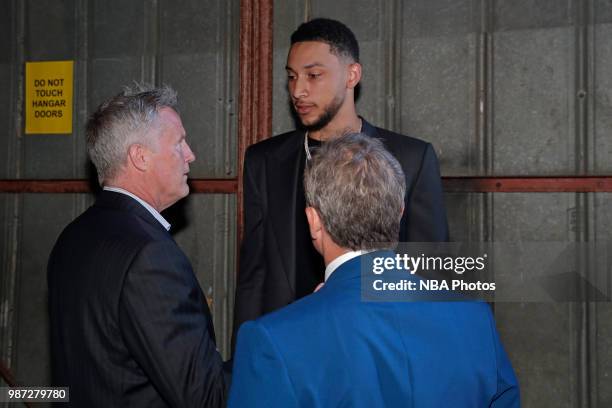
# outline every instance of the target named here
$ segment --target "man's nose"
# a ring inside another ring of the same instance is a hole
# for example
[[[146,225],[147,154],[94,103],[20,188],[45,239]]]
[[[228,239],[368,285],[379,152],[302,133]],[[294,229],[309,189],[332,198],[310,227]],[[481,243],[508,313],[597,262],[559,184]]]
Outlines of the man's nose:
[[[189,163],[194,162],[196,158],[188,143],[186,142],[184,142],[184,151],[183,151],[185,159],[186,162]]]
[[[290,85],[292,97],[295,99],[299,99],[304,97],[308,95],[308,88],[306,79],[301,76],[297,76],[291,85]]]

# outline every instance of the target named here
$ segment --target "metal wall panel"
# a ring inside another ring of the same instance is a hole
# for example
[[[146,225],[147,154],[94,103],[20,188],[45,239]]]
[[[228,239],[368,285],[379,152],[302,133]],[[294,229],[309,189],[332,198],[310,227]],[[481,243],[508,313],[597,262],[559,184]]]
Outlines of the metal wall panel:
[[[15,299],[16,273],[19,247],[17,209],[20,203],[19,196],[11,194],[0,194],[0,238],[1,252],[2,256],[0,260],[0,295],[2,300],[0,304],[0,356],[4,362],[10,366],[13,360],[14,355],[15,341],[14,331],[15,311]]]
[[[11,104],[12,106],[11,97],[12,96],[11,89],[11,77],[12,67],[10,63],[6,62],[0,62],[0,89],[6,90],[0,94],[0,123],[6,124],[2,131],[5,136],[3,141],[0,144],[0,157],[5,158],[8,156],[8,144],[7,142],[8,136],[11,130],[10,126],[11,118]],[[0,167],[0,177],[5,178],[8,172],[8,166],[6,165]]]
[[[574,28],[563,28],[537,29],[497,32],[493,36],[494,49],[493,66],[493,160],[495,174],[518,175],[537,175],[570,174],[575,170],[574,119]]]
[[[492,233],[489,223],[483,222],[483,218],[482,214],[486,211],[486,207],[489,203],[490,194],[486,193],[446,193],[444,196],[446,206],[449,225],[449,229],[451,233],[451,241],[460,242],[484,241],[488,239]]]
[[[237,47],[238,28],[237,21],[237,2],[208,1],[205,7],[199,1],[162,1],[160,7],[160,51],[161,55],[160,70],[162,81],[172,83],[182,97],[180,109],[193,150],[198,158],[191,166],[193,177],[208,178],[224,178],[236,176],[236,146],[235,123],[237,100],[234,90],[238,88],[231,81],[237,75],[235,58]]]
[[[225,359],[229,358],[231,335],[231,326],[233,319],[233,303],[235,287],[234,274],[236,267],[235,251],[236,245],[236,195],[218,194],[193,194],[164,213],[172,224],[173,235],[180,247],[184,250],[191,262],[192,266],[211,308],[218,347],[221,351]]]
[[[150,1],[93,0],[90,5],[88,12],[88,26],[86,31],[79,34],[89,37],[87,41],[90,46],[87,51],[88,97],[87,111],[92,112],[104,100],[119,92],[123,86],[129,85],[134,81],[154,82],[155,53],[157,45],[153,33],[157,25],[157,21],[154,15],[156,9],[154,2]]]
[[[612,45],[612,5],[609,0],[534,1],[522,0],[350,1],[294,0],[274,2],[274,68],[273,133],[294,129],[287,102],[285,65],[291,32],[308,17],[323,16],[341,19],[354,29],[361,44],[364,75],[358,111],[373,123],[432,142],[439,154],[443,175],[484,174],[544,175],[586,173],[609,174],[612,170]],[[0,95],[0,123],[6,131],[0,142],[0,152],[6,163],[0,170],[0,177],[63,178],[86,177],[91,173],[84,152],[83,124],[94,106],[132,80],[169,83],[178,89],[184,124],[198,159],[192,166],[192,177],[234,177],[236,170],[235,140],[238,16],[238,1],[97,0],[9,1],[0,5],[0,86],[8,91]],[[611,406],[612,392],[608,385],[612,370],[612,307],[608,304],[507,304],[496,304],[497,323],[521,382],[525,406]],[[44,301],[44,268],[47,254],[61,228],[91,202],[90,195],[5,195],[0,196],[2,295],[0,338],[2,357],[15,367],[19,379],[28,384],[47,383]],[[453,240],[609,241],[612,224],[611,194],[567,194],[446,194]],[[219,343],[227,351],[233,289],[235,242],[235,201],[233,195],[192,196],[168,215],[178,229],[177,240],[187,253],[212,306]],[[22,135],[23,61],[75,59],[74,135]]]
[[[588,28],[588,41],[589,63],[593,65],[589,70],[587,99],[592,108],[588,117],[589,123],[587,127],[588,131],[587,162],[586,168],[590,172],[602,174],[612,174],[612,41],[612,2],[604,0],[588,1],[588,18],[593,22]],[[601,407],[612,406],[612,389],[611,385],[612,372],[612,303],[599,303],[590,306],[593,323],[590,334],[592,355],[590,363],[591,386],[593,390],[591,394],[594,406]],[[612,243],[612,194],[591,194],[588,219],[591,232],[588,239]],[[608,276],[608,288],[612,288],[612,276]]]
[[[612,7],[608,4],[608,8],[600,7],[595,10],[597,16],[602,13],[601,20],[605,15],[604,11],[608,11],[608,22],[595,25],[592,29],[592,57],[593,62],[592,77],[592,88],[590,92],[593,109],[592,115],[594,139],[594,143],[589,149],[589,154],[592,158],[593,165],[591,170],[596,173],[605,174],[612,174],[612,75],[610,71],[612,64],[612,25],[611,21]]]
[[[68,0],[60,2],[48,1],[26,3],[26,44],[25,59],[29,61],[75,59],[75,100],[73,136],[59,135],[28,135],[24,140],[24,178],[62,178],[87,177],[89,173],[84,147],[83,128],[88,115],[100,102],[134,81],[171,84],[179,93],[179,107],[196,156],[200,151],[207,154],[192,165],[192,176],[202,178],[219,178],[236,177],[236,139],[235,135],[237,59],[236,47],[238,34],[238,2],[210,1],[205,4],[198,2],[164,2],[152,0],[127,2]]]
[[[52,194],[54,195],[24,194],[21,197],[21,219],[18,254],[20,263],[17,268],[16,333],[15,349],[16,355],[13,371],[17,377],[25,383],[35,385],[50,385],[50,363],[46,268],[48,257],[57,238],[63,229],[73,218],[77,197],[73,195]]]
[[[5,90],[0,97],[0,106],[2,110],[0,118],[4,131],[0,143],[4,165],[0,170],[2,177],[13,177],[21,175],[21,134],[23,126],[21,115],[23,97],[21,87],[23,81],[19,79],[23,72],[21,64],[24,55],[25,3],[14,1],[3,3],[1,15],[7,19],[6,25],[2,25],[3,29],[9,30],[5,37],[8,42],[2,42],[2,70],[3,75],[0,80],[6,85]],[[3,361],[10,366],[14,363],[15,355],[16,288],[19,247],[19,212],[21,200],[19,196],[10,194],[0,194],[0,235],[1,239],[0,278],[0,355]]]
[[[78,33],[77,0],[65,0],[57,1],[51,0],[33,1],[26,1],[25,38],[25,61],[55,61],[76,59],[76,40]],[[84,160],[85,155],[73,151],[75,137],[68,135],[54,135],[36,134],[23,137],[23,178],[74,178],[75,161]]]
[[[5,161],[8,157],[9,145],[9,138],[8,136],[12,130],[11,110],[13,99],[14,86],[12,84],[12,76],[13,66],[12,62],[14,55],[16,40],[16,21],[14,21],[15,7],[13,3],[7,2],[4,12],[0,14],[0,50],[4,50],[0,54],[0,89],[4,90],[0,95],[0,123],[4,125],[2,131],[5,136],[0,139],[0,155]],[[5,177],[8,175],[9,165],[0,166],[0,177]]]
[[[433,143],[439,156],[441,168],[445,175],[456,175],[475,174],[478,169],[478,157],[475,151],[476,141],[475,100],[476,60],[475,56],[477,39],[474,34],[412,38],[403,38],[401,81],[401,120],[402,130],[406,133]]]
[[[575,308],[568,303],[495,303],[495,313],[498,327],[522,387],[522,400],[525,407],[551,406],[564,407],[574,406],[572,400],[577,398],[576,391],[577,387],[579,352],[576,342],[580,325],[576,325]],[[494,216],[494,242],[524,242],[527,247],[530,242],[561,241],[573,241],[572,219],[568,212],[575,206],[575,193],[538,193],[526,194],[498,193],[493,196]],[[537,273],[550,267],[550,260],[536,252],[531,259],[510,259],[502,265],[505,269],[496,273],[503,273],[508,276]],[[525,270],[523,265],[530,265],[532,269]]]
[[[575,21],[575,11],[574,7],[578,6],[581,2],[572,1],[544,0],[540,0],[536,2],[528,0],[495,0],[493,12],[496,30],[504,31],[509,30],[513,30],[550,28],[568,25]]]
[[[147,25],[150,24],[148,11],[154,7],[154,3],[150,1],[127,2],[119,0],[93,0],[89,6],[89,10],[92,16],[92,23],[90,27],[91,37],[89,41],[91,45],[90,56],[94,58],[139,56],[145,53],[147,43],[145,39]]]
[[[592,398],[595,407],[605,407],[612,406],[612,349],[612,303],[598,303],[589,305],[593,322],[589,336],[591,343],[590,375],[591,375]],[[607,247],[612,249],[612,193],[589,194],[593,204],[589,210],[592,214],[589,218],[592,233],[589,238],[598,242],[607,242]],[[608,252],[606,263],[608,267],[607,285],[608,293],[612,293],[612,252]],[[612,161],[612,151],[608,149],[608,166]],[[607,127],[609,136],[612,128],[612,122]]]
[[[434,2],[423,0],[416,0],[414,1],[406,1],[400,2],[404,9],[402,13],[403,19],[402,32],[405,37],[449,36],[460,36],[472,33],[478,31],[481,23],[481,2],[478,0],[438,0]]]
[[[555,406],[560,408],[577,406],[575,394],[575,364],[571,336],[572,325],[569,317],[571,306],[567,304],[497,304],[495,310],[496,321],[507,352],[512,362],[521,387],[522,406],[529,407]]]
[[[29,0],[26,7],[26,45],[29,59],[38,60],[56,60],[71,59],[74,55],[75,49],[74,44],[77,37],[77,29],[75,7],[78,0],[39,0],[35,1]]]
[[[401,119],[400,128],[402,132],[432,142],[439,156],[442,171],[446,175],[478,174],[479,167],[477,121],[477,89],[478,39],[477,32],[480,22],[480,10],[474,0],[457,1],[438,1],[434,6],[428,1],[403,2],[401,33],[401,66],[400,77]]]
[[[399,80],[398,96],[400,122],[396,124],[402,132],[423,139],[432,143],[438,155],[442,172],[446,175],[478,174],[483,167],[482,138],[478,126],[478,109],[485,108],[477,103],[479,88],[478,64],[481,60],[478,31],[481,23],[481,10],[476,1],[469,0],[457,1],[438,1],[433,8],[430,2],[421,0],[413,2],[400,2],[402,19],[400,37],[400,69],[398,78],[389,78],[390,82]],[[481,220],[487,196],[483,194],[447,194],[445,198],[447,207],[452,240],[470,239],[475,240],[484,239],[486,232]]]

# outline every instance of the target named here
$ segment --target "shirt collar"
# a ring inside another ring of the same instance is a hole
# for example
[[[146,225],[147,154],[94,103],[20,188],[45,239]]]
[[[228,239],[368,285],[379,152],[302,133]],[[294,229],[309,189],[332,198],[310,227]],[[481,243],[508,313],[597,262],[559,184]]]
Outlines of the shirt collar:
[[[132,193],[119,187],[105,186],[102,190],[110,191],[123,194],[128,196],[134,199],[138,202],[153,215],[158,222],[169,232],[171,225],[158,211],[145,201],[140,198]]]
[[[336,258],[331,262],[327,266],[325,270],[325,281],[327,281],[333,272],[340,266],[344,263],[356,257],[365,254],[371,251],[360,250],[358,251],[350,251]]]

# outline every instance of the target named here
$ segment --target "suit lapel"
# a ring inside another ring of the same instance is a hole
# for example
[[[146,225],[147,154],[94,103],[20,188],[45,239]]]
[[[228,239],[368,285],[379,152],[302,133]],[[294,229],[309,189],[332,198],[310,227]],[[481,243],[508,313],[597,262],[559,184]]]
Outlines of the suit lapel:
[[[405,171],[402,159],[404,155],[401,150],[401,146],[396,143],[393,143],[393,139],[389,139],[384,132],[379,132],[377,128],[362,118],[362,132],[366,134],[367,136],[378,139],[382,142],[384,147],[399,161]]]
[[[269,190],[269,206],[271,225],[278,244],[277,249],[291,289],[295,292],[296,229],[296,201],[298,177],[300,177],[304,152],[302,148],[304,133],[300,131],[296,131],[277,152],[269,157],[268,164],[268,171],[270,183]]]
[[[377,131],[376,127],[375,127],[365,120],[365,119],[361,118],[362,120],[362,133],[364,133],[368,136],[374,138],[380,138],[379,132]]]

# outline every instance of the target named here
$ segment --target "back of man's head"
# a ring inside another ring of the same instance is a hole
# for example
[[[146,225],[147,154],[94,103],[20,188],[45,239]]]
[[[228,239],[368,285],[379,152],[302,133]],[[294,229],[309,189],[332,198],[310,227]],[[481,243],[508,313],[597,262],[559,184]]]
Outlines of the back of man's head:
[[[160,108],[168,107],[176,110],[177,100],[177,93],[169,86],[155,87],[144,84],[136,84],[132,87],[125,87],[123,91],[100,105],[90,117],[86,126],[87,148],[88,154],[97,171],[100,184],[113,179],[126,163],[129,146],[135,143],[139,143],[149,146],[156,141],[151,139],[156,135],[148,131],[155,122]]]
[[[380,141],[363,134],[358,133],[346,135],[323,144],[307,165],[304,176],[304,185],[307,206],[312,207],[317,211],[327,232],[335,243],[342,248],[354,250],[377,249],[394,246],[398,237],[406,187],[404,174],[398,161],[385,149]]]
[[[330,46],[330,50],[334,55],[352,60],[351,62],[359,62],[359,48],[357,40],[353,32],[347,26],[340,22],[335,20],[323,18],[317,18],[301,24],[291,36],[291,45],[299,42],[312,41],[317,41],[326,43]]]

